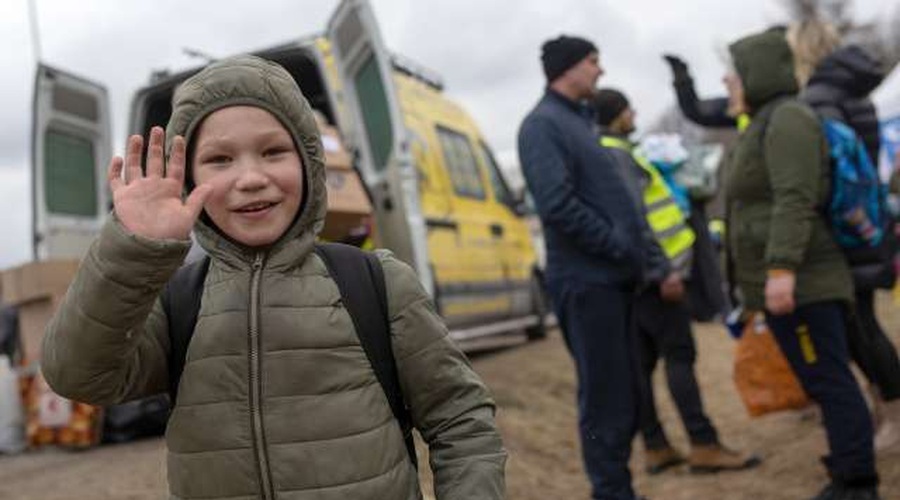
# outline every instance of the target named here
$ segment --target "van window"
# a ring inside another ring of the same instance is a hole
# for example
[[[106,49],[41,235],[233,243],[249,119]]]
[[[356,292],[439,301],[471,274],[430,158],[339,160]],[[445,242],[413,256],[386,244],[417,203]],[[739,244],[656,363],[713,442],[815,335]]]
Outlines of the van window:
[[[462,134],[439,126],[437,130],[448,172],[455,191],[457,195],[479,199],[485,199],[485,191],[475,155],[468,138]]]
[[[94,149],[92,140],[51,129],[47,131],[44,143],[44,197],[48,211],[55,214],[93,217],[97,215],[97,188]]]
[[[354,82],[358,101],[363,117],[369,148],[372,154],[376,171],[383,171],[387,165],[391,151],[393,139],[392,135],[393,131],[385,86],[382,80],[378,65],[374,55],[370,55],[366,61],[355,75]]]
[[[511,207],[514,205],[514,198],[508,187],[504,178],[497,164],[491,151],[485,143],[479,142],[480,150],[484,164],[488,167],[489,176],[495,197],[498,202]]]
[[[58,85],[53,87],[52,100],[52,106],[55,110],[71,114],[80,118],[93,122],[97,122],[99,117],[99,108],[97,99],[93,95],[61,85]]]

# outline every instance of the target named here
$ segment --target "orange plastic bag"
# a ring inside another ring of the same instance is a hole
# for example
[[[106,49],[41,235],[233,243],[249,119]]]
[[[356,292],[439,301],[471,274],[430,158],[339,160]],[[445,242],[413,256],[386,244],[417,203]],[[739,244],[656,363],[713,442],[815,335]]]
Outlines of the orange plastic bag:
[[[740,396],[749,414],[754,417],[785,410],[804,408],[811,403],[809,399],[780,349],[772,333],[766,325],[762,314],[756,313],[750,317],[737,344],[735,355],[733,378]]]

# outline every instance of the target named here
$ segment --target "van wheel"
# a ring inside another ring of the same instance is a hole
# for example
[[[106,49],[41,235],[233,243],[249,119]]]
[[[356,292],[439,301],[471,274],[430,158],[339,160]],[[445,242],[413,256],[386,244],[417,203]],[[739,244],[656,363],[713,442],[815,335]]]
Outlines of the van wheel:
[[[526,328],[526,336],[529,341],[544,339],[547,335],[547,323],[548,303],[541,278],[537,272],[532,274],[529,285],[532,307],[532,314],[538,316],[539,322],[535,325]]]

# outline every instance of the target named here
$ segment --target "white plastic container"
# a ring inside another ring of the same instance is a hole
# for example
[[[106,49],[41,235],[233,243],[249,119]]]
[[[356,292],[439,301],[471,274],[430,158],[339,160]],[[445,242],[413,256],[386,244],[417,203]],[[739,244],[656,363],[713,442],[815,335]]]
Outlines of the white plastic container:
[[[19,388],[18,375],[12,367],[8,356],[0,354],[0,453],[20,453],[26,446],[24,431],[23,407]]]

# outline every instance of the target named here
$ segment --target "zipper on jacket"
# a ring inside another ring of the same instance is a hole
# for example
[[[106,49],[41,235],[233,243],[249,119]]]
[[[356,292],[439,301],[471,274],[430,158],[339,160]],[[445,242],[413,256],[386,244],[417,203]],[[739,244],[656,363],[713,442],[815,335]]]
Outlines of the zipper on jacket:
[[[270,480],[268,459],[265,441],[262,418],[261,371],[261,347],[259,323],[260,286],[264,253],[257,253],[252,264],[249,319],[250,343],[249,347],[250,408],[253,425],[253,440],[259,473],[259,478],[263,500],[269,500],[274,498],[274,494]]]

